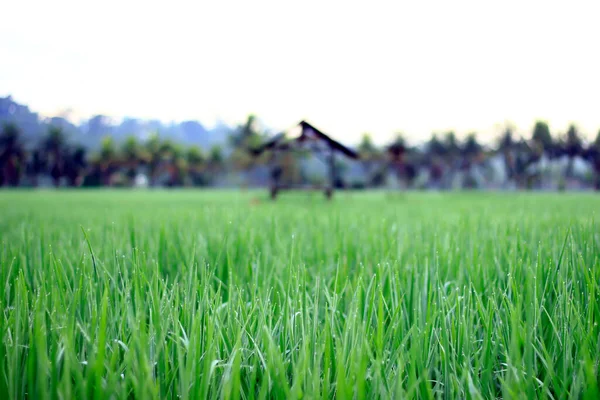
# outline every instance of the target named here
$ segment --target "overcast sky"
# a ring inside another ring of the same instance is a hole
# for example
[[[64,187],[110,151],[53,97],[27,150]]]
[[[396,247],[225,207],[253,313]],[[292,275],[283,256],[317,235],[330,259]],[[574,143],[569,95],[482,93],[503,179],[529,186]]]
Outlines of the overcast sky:
[[[590,138],[600,129],[600,1],[590,1],[481,1],[363,1],[243,1],[5,0],[0,3],[0,96],[9,95],[48,116],[71,108],[75,119],[96,114],[170,120],[198,119],[210,127],[218,119],[231,123],[242,121],[248,113],[255,113],[273,129],[284,129],[305,118],[335,137],[355,142],[365,130],[382,142],[401,130],[414,140],[424,139],[433,131],[442,132],[453,128],[460,136],[476,130],[483,139],[498,132],[505,121],[511,121],[525,134],[539,117],[548,121],[555,132],[564,131],[572,121]]]

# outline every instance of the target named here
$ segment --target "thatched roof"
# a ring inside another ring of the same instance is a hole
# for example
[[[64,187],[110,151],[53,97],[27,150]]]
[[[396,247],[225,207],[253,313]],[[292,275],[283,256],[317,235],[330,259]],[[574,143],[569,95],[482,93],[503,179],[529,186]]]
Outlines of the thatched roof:
[[[355,151],[345,146],[339,142],[333,139],[309,123],[303,120],[298,124],[301,128],[301,134],[296,138],[290,140],[286,138],[285,133],[280,133],[253,151],[258,154],[275,148],[285,150],[289,148],[292,141],[299,142],[301,143],[308,140],[320,140],[328,144],[330,148],[340,152],[352,159],[357,159],[358,155]]]

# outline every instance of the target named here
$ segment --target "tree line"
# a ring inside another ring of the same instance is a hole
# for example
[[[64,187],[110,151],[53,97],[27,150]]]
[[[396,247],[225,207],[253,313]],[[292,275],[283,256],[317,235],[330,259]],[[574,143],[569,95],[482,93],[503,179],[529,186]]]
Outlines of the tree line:
[[[118,143],[110,136],[105,136],[97,150],[89,151],[80,144],[69,141],[61,127],[50,125],[42,139],[34,146],[25,146],[20,128],[12,123],[5,124],[0,133],[0,186],[38,186],[42,177],[49,178],[54,186],[134,186],[139,176],[144,176],[149,186],[209,186],[217,184],[224,174],[234,171],[249,179],[249,174],[254,168],[268,166],[269,158],[264,156],[256,157],[252,150],[266,140],[268,135],[258,124],[253,115],[229,133],[227,146],[216,145],[208,149],[178,144],[155,133],[142,141],[133,135]],[[594,141],[586,142],[574,124],[563,134],[553,135],[545,122],[537,121],[529,137],[517,136],[513,127],[507,127],[493,145],[482,145],[474,133],[460,141],[452,131],[442,135],[434,134],[422,145],[410,145],[402,134],[384,146],[376,146],[369,134],[365,134],[357,147],[362,177],[359,184],[340,182],[340,186],[367,187],[380,187],[385,185],[388,177],[392,176],[406,188],[415,187],[419,180],[425,180],[424,185],[440,189],[450,188],[455,177],[460,174],[463,178],[461,186],[467,188],[479,187],[473,176],[476,170],[488,167],[492,159],[501,160],[505,174],[505,184],[522,189],[530,189],[543,186],[544,174],[536,165],[561,158],[567,160],[563,173],[563,180],[573,179],[576,158],[582,159],[593,173],[592,184],[596,190],[600,190],[600,131]],[[291,154],[283,162],[284,175],[302,180],[300,165],[305,154]],[[345,167],[340,163],[339,170]]]
[[[71,187],[88,186],[134,186],[137,174],[143,170],[150,186],[156,186],[159,177],[164,176],[163,183],[168,186],[194,185],[199,186],[209,185],[224,168],[224,157],[221,146],[215,146],[206,152],[197,146],[182,146],[169,140],[163,140],[156,132],[143,141],[132,135],[128,137],[121,143],[117,144],[111,136],[104,136],[98,150],[90,152],[82,144],[68,142],[62,128],[50,125],[46,134],[37,146],[27,150],[21,139],[21,131],[15,124],[9,123],[4,125],[0,134],[0,164],[2,172],[0,176],[0,186],[38,186],[40,177],[46,176],[50,177],[54,186],[67,186]]]
[[[493,158],[501,160],[505,174],[504,187],[509,185],[521,189],[531,189],[543,187],[545,179],[543,165],[562,159],[566,159],[566,165],[562,172],[562,182],[575,178],[575,162],[579,157],[589,168],[593,187],[600,191],[600,130],[594,141],[586,142],[575,125],[571,125],[564,134],[552,135],[547,122],[537,121],[529,137],[517,136],[513,127],[508,126],[492,145],[486,146],[480,144],[475,133],[470,134],[461,142],[452,131],[441,135],[433,134],[427,142],[420,146],[410,146],[401,134],[394,141],[383,149],[374,146],[370,136],[365,134],[359,146],[362,163],[372,186],[377,186],[384,178],[386,173],[391,171],[408,187],[412,186],[417,176],[418,171],[427,171],[428,186],[439,188],[449,188],[451,180],[458,174],[464,175],[463,187],[475,187],[472,176],[475,169],[485,169]]]

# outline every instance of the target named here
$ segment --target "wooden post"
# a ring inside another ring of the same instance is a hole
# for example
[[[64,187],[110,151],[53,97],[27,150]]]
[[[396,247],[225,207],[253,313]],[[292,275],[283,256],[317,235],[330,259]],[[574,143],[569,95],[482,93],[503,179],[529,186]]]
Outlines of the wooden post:
[[[329,162],[330,187],[326,188],[325,194],[328,200],[332,198],[334,188],[335,188],[336,173],[335,158],[335,154],[334,149],[330,147]]]
[[[272,200],[276,200],[279,189],[279,184],[281,173],[281,167],[279,164],[278,152],[276,150],[272,153],[270,162],[271,166],[271,188],[270,195]]]

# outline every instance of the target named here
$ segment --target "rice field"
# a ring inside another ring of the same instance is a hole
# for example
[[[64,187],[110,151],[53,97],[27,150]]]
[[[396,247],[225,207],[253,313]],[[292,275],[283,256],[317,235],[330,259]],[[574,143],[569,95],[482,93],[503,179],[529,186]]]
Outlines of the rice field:
[[[600,228],[598,224],[600,197],[594,194],[490,193],[339,193],[328,203],[321,194],[286,193],[276,202],[269,201],[265,192],[211,191],[26,191],[0,192],[0,399],[137,399],[394,398],[499,398],[600,399]]]

